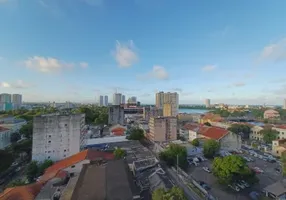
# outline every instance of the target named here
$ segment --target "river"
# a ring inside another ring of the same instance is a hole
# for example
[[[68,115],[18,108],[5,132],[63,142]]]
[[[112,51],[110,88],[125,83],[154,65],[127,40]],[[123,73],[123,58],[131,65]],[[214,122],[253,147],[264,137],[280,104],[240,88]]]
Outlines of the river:
[[[180,108],[179,111],[179,113],[184,113],[193,114],[198,113],[199,114],[203,114],[209,111],[210,110],[200,109],[192,109],[184,108]]]

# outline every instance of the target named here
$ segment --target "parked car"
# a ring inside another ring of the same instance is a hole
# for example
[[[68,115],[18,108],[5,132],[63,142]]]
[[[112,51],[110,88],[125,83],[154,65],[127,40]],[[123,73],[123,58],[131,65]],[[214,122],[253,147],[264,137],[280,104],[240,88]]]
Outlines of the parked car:
[[[246,187],[247,188],[251,186],[246,182],[247,181],[242,180],[238,181]]]
[[[259,173],[264,173],[264,171],[258,167],[254,167],[252,168],[256,173],[261,174]]]
[[[234,185],[228,185],[229,187],[238,192],[240,191],[240,188],[238,186]]]
[[[242,189],[244,189],[245,188],[244,184],[243,184],[239,182],[238,181],[235,185]]]
[[[191,162],[196,166],[200,165],[199,164],[199,163],[195,161]]]
[[[203,167],[203,170],[209,173],[211,173],[211,170],[207,167]]]
[[[199,184],[206,190],[210,190],[211,188],[209,185],[202,181],[199,181]]]

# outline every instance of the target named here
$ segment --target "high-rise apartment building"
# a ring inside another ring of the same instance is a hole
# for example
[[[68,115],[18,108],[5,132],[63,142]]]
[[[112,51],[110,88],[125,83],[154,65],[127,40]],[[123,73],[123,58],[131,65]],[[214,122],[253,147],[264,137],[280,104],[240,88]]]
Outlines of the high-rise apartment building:
[[[118,105],[113,105],[109,107],[109,113],[108,120],[108,124],[115,125],[117,124],[124,125],[124,108],[122,106]]]
[[[103,96],[99,96],[99,103],[98,101],[99,106],[104,106],[104,97]]]
[[[121,100],[121,104],[125,104],[125,95],[122,95]]]
[[[104,96],[104,106],[108,106],[108,96]]]
[[[122,94],[120,93],[114,93],[113,96],[113,105],[120,105],[122,100]]]
[[[127,102],[130,104],[137,104],[137,97],[133,96],[129,98]]]
[[[149,132],[148,136],[150,140],[157,142],[162,142],[176,140],[177,138],[177,118],[175,117],[151,117],[149,121]]]
[[[163,116],[168,117],[169,116],[173,116],[173,112],[172,111],[173,107],[171,103],[164,103],[163,108]]]
[[[169,93],[160,92],[156,94],[156,107],[161,108],[164,110],[164,105],[166,104],[165,112],[166,111],[168,110],[169,114],[165,116],[177,116],[177,115],[179,111],[179,97],[178,93],[174,92],[174,93],[167,92]]]
[[[79,152],[82,144],[84,136],[83,133],[85,125],[85,114],[73,114],[69,115],[49,114],[50,115],[35,116],[33,122],[33,134],[32,157],[33,160],[42,161],[49,159],[56,161],[64,159]]]
[[[22,104],[22,95],[20,94],[14,94],[12,95],[12,99],[13,109],[15,109],[16,110],[21,108]]]
[[[11,94],[3,93],[1,94],[0,95],[0,111],[8,111],[13,109],[12,98],[11,99]]]
[[[205,104],[206,108],[210,108],[211,106],[211,104],[210,99],[205,99]]]
[[[150,118],[152,117],[156,117],[163,116],[163,109],[155,107],[143,107],[143,116],[144,120],[149,121]]]
[[[159,108],[163,108],[164,102],[164,92],[158,92],[160,93],[156,93],[156,107]]]

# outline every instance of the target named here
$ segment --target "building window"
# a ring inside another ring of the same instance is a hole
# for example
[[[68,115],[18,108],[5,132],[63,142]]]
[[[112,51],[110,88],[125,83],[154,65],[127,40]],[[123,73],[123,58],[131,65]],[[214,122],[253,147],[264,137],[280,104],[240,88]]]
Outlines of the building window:
[[[51,151],[48,151],[48,153],[51,153]]]
[[[51,138],[51,135],[49,135],[49,138]]]
[[[63,156],[66,157],[66,155]]]
[[[48,143],[51,143],[51,141],[48,141]]]
[[[63,151],[66,152],[66,150]]]
[[[67,124],[65,124],[65,127],[67,127]]]
[[[50,159],[50,156],[48,156],[48,159]]]
[[[71,168],[75,168],[75,165],[72,165]]]

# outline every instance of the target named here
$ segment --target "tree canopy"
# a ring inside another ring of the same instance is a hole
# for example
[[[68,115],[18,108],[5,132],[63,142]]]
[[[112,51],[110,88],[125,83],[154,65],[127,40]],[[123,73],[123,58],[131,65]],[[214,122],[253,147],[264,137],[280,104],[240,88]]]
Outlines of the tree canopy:
[[[12,133],[10,137],[11,144],[12,143],[14,143],[21,139],[21,135],[18,133]]]
[[[116,148],[113,153],[116,159],[120,159],[124,157],[126,153],[123,149],[119,148]]]
[[[10,167],[14,160],[12,153],[10,153],[4,150],[0,150],[0,173],[6,170]]]
[[[44,174],[45,170],[49,167],[53,165],[55,163],[51,160],[48,159],[38,165],[38,174],[40,175]]]
[[[235,155],[231,155],[222,158],[220,157],[216,157],[213,162],[212,167],[213,172],[214,174],[218,179],[219,183],[224,184],[226,185],[238,180],[244,180],[252,184],[257,182],[258,180],[255,173],[248,167],[246,162],[242,157]]]
[[[260,133],[261,135],[262,133],[264,142],[269,144],[273,142],[272,141],[277,139],[279,134],[279,132],[273,129],[269,128],[266,128],[260,131]]]
[[[161,152],[160,152],[159,156],[161,160],[165,161],[167,165],[172,166],[176,166],[177,164],[177,155],[178,157],[178,162],[179,166],[183,169],[186,169],[188,165],[187,158],[187,152],[186,147],[178,145],[179,144],[170,144],[168,148]]]
[[[234,133],[242,136],[242,138],[247,139],[249,139],[250,131],[251,133],[251,128],[248,126],[244,124],[232,124],[230,128],[228,128],[228,130]]]
[[[220,149],[220,143],[215,140],[209,139],[211,140],[206,140],[203,145],[203,153],[205,157],[209,158],[213,158],[215,155]]]
[[[162,188],[157,189],[153,191],[152,196],[152,200],[187,200],[184,193],[182,189],[177,187],[173,187],[169,190],[167,190],[167,191]]]
[[[192,145],[198,147],[200,144],[199,140],[197,138],[191,141],[191,143]]]
[[[129,137],[128,135],[127,138],[129,140],[140,140],[144,139],[145,135],[144,137],[144,133],[143,129],[137,128],[133,128],[129,131],[130,133]]]
[[[29,122],[25,125],[23,125],[19,131],[19,133],[25,137],[26,138],[32,138],[33,130],[33,122]]]
[[[286,152],[285,150],[282,154],[281,158],[283,173],[283,175],[286,176]]]
[[[17,180],[14,180],[9,183],[8,184],[6,187],[7,188],[21,186],[26,185],[25,181],[24,181],[20,179],[15,179]]]
[[[107,125],[108,123],[108,107],[92,106],[83,106],[79,108],[74,112],[80,113],[84,113],[85,115],[85,119],[87,124],[93,124],[91,123],[98,125]]]
[[[37,161],[33,161],[30,163],[29,164],[27,168],[26,174],[27,178],[30,183],[33,182],[38,175],[39,170],[38,166],[38,162]]]

